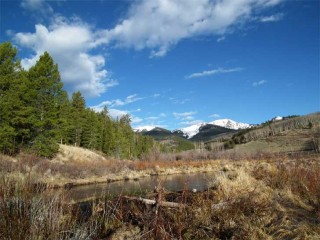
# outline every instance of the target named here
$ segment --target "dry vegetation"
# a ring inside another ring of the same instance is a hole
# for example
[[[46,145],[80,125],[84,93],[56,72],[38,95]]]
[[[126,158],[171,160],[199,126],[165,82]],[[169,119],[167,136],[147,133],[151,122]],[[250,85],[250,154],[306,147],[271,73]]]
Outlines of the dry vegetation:
[[[320,239],[320,166],[317,159],[286,161],[238,162],[224,166],[222,171],[217,173],[210,181],[210,189],[202,193],[196,193],[184,192],[180,194],[169,194],[165,196],[166,200],[188,204],[188,208],[174,209],[160,208],[157,213],[155,208],[149,208],[138,203],[125,202],[121,217],[127,222],[140,227],[141,232],[135,236],[150,239]]]
[[[64,197],[53,192],[38,194],[31,175],[26,174],[24,179],[7,175],[1,177],[0,192],[0,239],[151,239],[320,239],[320,168],[319,155],[310,155],[282,158],[275,157],[265,160],[231,160],[217,161],[216,166],[219,171],[212,174],[212,178],[208,179],[210,188],[206,191],[196,193],[185,191],[174,193],[159,191],[155,194],[150,194],[144,197],[156,200],[156,204],[147,206],[138,201],[132,201],[127,198],[118,197],[112,200],[102,199],[89,203],[84,203],[72,206],[64,203]],[[187,207],[173,208],[161,207],[161,201],[181,203]],[[153,167],[152,162],[139,162],[135,167],[143,169]]]
[[[196,151],[191,151],[174,154],[161,154],[158,152],[151,152],[147,155],[145,155],[143,160],[120,160],[108,158],[100,153],[76,147],[61,145],[59,154],[53,159],[47,159],[28,154],[21,153],[14,158],[0,154],[0,169],[6,174],[18,176],[22,178],[29,176],[38,183],[43,183],[50,187],[55,187],[79,185],[122,180],[133,179],[155,175],[164,175],[171,174],[200,172],[217,170],[217,163],[220,161],[214,161],[209,159],[216,159],[218,155],[214,157],[210,152],[204,151],[200,152]]]

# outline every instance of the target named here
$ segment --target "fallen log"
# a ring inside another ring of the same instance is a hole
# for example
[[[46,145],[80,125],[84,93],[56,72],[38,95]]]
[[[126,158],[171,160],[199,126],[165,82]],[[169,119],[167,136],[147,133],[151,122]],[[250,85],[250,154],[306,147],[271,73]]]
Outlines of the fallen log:
[[[147,205],[152,205],[156,206],[157,205],[162,207],[177,208],[184,208],[188,206],[185,204],[173,202],[162,201],[158,201],[158,202],[155,200],[142,198],[140,197],[135,197],[123,196],[123,198],[132,201],[137,201],[143,203]]]

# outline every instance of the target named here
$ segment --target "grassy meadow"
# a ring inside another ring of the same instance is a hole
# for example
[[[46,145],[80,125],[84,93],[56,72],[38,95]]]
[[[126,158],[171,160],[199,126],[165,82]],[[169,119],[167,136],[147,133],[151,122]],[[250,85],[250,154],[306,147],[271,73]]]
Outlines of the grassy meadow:
[[[50,162],[27,155],[21,156],[17,159],[1,155],[0,200],[0,239],[7,239],[320,239],[320,168],[319,155],[315,153],[290,155],[268,155],[255,159],[239,159],[205,160],[206,153],[194,155],[198,160],[185,160],[190,154],[180,156],[181,160],[143,161],[119,161],[107,159],[98,153],[83,150],[81,160],[72,155],[73,147],[62,147],[63,151],[59,157]],[[166,174],[193,171],[201,171],[205,169],[212,171],[212,178],[208,179],[208,189],[203,192],[194,192],[185,190],[180,192],[169,192],[163,189],[154,193],[150,193],[143,197],[156,200],[156,204],[150,205],[120,196],[113,198],[103,198],[85,203],[67,204],[64,194],[53,189],[44,191],[41,184],[36,184],[40,178],[45,182],[52,178],[55,183],[59,180],[86,179],[100,179],[96,177],[119,173],[123,176],[139,176],[151,174]],[[162,202],[177,202],[179,207],[168,208],[161,205]],[[96,156],[96,162],[89,160]]]

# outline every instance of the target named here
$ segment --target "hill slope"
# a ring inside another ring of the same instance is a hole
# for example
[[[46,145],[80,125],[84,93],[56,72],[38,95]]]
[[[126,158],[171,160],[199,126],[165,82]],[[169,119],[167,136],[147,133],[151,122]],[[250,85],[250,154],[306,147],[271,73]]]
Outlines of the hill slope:
[[[235,130],[211,124],[207,124],[202,126],[201,126],[198,133],[191,138],[190,139],[190,140],[195,141],[207,141],[221,134],[229,133],[233,133],[237,131]]]
[[[288,152],[311,151],[319,152],[320,126],[320,113],[315,113],[304,116],[284,118],[280,120],[272,120],[250,129],[243,130],[230,134],[219,135],[215,138],[205,143],[207,149],[216,150],[216,151],[231,147],[239,153],[268,152],[272,153],[277,152]]]

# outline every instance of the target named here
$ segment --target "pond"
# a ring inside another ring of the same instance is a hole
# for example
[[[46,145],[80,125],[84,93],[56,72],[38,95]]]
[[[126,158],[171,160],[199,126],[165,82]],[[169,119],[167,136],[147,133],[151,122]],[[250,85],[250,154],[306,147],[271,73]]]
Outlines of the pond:
[[[208,188],[208,182],[213,178],[214,172],[208,173],[179,174],[174,175],[158,176],[154,176],[142,178],[136,181],[122,181],[81,186],[78,186],[68,190],[68,198],[73,201],[78,202],[91,198],[97,198],[102,197],[106,195],[113,197],[121,195],[142,195],[148,192],[152,192],[157,185],[159,184],[169,191],[193,190],[202,191]]]

